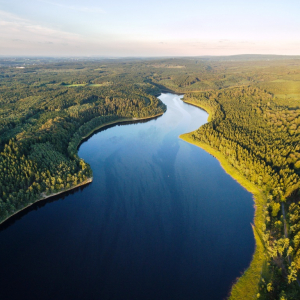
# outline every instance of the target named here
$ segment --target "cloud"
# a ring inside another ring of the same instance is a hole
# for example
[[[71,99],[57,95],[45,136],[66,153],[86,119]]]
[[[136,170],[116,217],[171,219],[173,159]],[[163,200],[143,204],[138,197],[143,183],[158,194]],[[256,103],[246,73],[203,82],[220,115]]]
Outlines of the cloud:
[[[34,22],[0,10],[0,55],[52,55],[56,56],[63,55],[74,55],[76,51],[80,53],[87,43],[87,38],[81,35],[43,26]]]
[[[100,13],[102,14],[107,13],[104,10],[98,7],[94,7],[76,6],[72,6],[63,4],[50,1],[44,0],[38,0],[36,1],[40,2],[56,6],[64,8],[81,12],[88,13]]]
[[[0,10],[0,40],[2,40],[2,45],[5,39],[7,41],[12,41],[16,42],[19,41],[31,43],[39,42],[50,43],[54,43],[59,41],[64,42],[67,40],[78,41],[82,36],[72,33],[66,32],[59,30],[43,26],[35,23],[29,20],[25,19],[4,11]]]
[[[13,42],[18,42],[18,43],[22,42],[26,42],[24,40],[20,39],[12,39]]]
[[[299,54],[299,40],[287,41],[284,43],[272,40],[260,41],[247,40],[207,39],[194,38],[170,39],[163,40],[161,37],[150,40],[140,36],[125,36],[100,33],[92,36],[72,33],[42,25],[31,20],[25,19],[13,14],[0,10],[0,55],[9,55],[36,56],[40,55],[51,56],[125,56],[155,56],[224,55],[248,53],[258,53]]]
[[[25,19],[11,13],[1,10],[0,11],[0,15],[1,19],[7,19],[17,21],[25,21]]]

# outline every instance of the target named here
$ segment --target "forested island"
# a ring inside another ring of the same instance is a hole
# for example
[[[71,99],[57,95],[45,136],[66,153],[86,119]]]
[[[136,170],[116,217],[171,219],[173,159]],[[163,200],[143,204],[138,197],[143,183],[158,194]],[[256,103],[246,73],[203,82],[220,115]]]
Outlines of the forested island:
[[[280,56],[237,56],[233,57],[201,57],[197,58],[100,60],[92,59],[0,59],[0,152],[0,222],[21,209],[41,199],[91,181],[92,173],[90,166],[77,156],[77,149],[80,142],[98,128],[114,122],[153,117],[165,113],[166,107],[156,98],[163,90],[185,94],[183,100],[204,109],[210,114],[209,122],[194,132],[183,135],[182,138],[199,146],[218,158],[225,170],[254,194],[256,211],[253,227],[256,243],[256,250],[250,267],[232,288],[230,299],[299,299],[300,289],[298,280],[300,265],[300,207],[299,203],[300,169],[300,58]]]

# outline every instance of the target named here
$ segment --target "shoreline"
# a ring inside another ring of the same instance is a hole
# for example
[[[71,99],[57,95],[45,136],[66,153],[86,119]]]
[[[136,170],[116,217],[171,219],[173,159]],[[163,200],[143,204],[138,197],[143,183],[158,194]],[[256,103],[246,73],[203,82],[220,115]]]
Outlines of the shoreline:
[[[83,137],[82,136],[81,140],[77,146],[77,150],[85,140],[92,136],[95,132],[106,127],[108,127],[112,125],[117,125],[123,123],[132,122],[136,122],[144,120],[149,120],[154,119],[164,114],[164,112],[153,116],[140,118],[122,118],[103,124],[102,124],[93,129],[87,134]]]
[[[71,188],[64,189],[55,193],[50,193],[52,194],[47,195],[44,193],[40,194],[42,195],[42,198],[40,198],[37,200],[27,205],[19,210],[15,212],[11,215],[2,221],[0,222],[0,226],[1,225],[12,217],[36,203],[41,201],[46,200],[55,196],[59,195],[77,188],[81,186],[87,185],[93,181],[93,177],[91,177],[87,179],[80,183],[75,186],[69,187]]]
[[[193,106],[199,108],[203,110],[207,113],[208,113],[207,123],[208,122],[210,122],[212,120],[213,112],[212,112],[207,108],[203,106],[193,103],[195,102],[183,100],[183,102]]]
[[[229,300],[244,300],[256,298],[258,291],[258,285],[265,262],[264,255],[264,247],[259,236],[261,227],[264,223],[262,218],[263,216],[263,207],[266,201],[263,192],[258,189],[259,188],[249,181],[236,169],[227,161],[225,156],[220,152],[214,149],[208,145],[199,141],[195,141],[191,136],[192,132],[189,133],[181,134],[179,138],[189,143],[201,148],[205,151],[210,154],[218,160],[221,166],[227,174],[228,174],[244,188],[253,195],[254,205],[255,210],[254,217],[254,225],[252,225],[255,242],[255,249],[250,264],[247,269],[244,270],[242,275],[235,280],[232,285],[228,297]],[[183,101],[186,103],[197,107],[209,113],[208,122],[212,119],[212,114],[208,112],[206,108],[189,101]]]
[[[93,182],[93,177],[91,177],[76,185],[69,188],[58,191],[58,192],[47,195],[43,194],[45,193],[41,193],[42,197],[31,203],[16,211],[12,214],[2,221],[1,220],[0,225],[4,224],[7,221],[12,217],[23,211],[29,207],[36,203],[56,196],[75,189]],[[90,131],[86,136],[82,137],[80,142],[77,146],[77,151],[81,144],[98,130],[112,125],[116,125],[119,123],[133,122],[138,121],[136,122],[143,120],[150,120],[160,116],[163,115],[164,111],[163,113],[148,117],[140,118],[123,118],[103,124]],[[77,155],[78,157],[78,152]]]

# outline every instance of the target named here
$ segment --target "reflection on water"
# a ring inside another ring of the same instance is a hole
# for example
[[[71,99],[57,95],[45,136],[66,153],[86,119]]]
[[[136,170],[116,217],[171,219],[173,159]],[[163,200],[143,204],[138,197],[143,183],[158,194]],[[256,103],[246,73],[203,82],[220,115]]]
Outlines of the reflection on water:
[[[1,266],[0,289],[0,299],[163,299],[214,299],[219,300],[226,297],[232,283],[249,264],[254,248],[254,241],[250,224],[254,213],[251,195],[222,170],[217,160],[201,149],[178,139],[180,134],[194,130],[206,122],[207,114],[198,108],[183,103],[177,95],[163,94],[159,97],[169,108],[162,117],[147,122],[115,126],[94,135],[79,147],[79,156],[91,164],[94,174],[93,183],[73,194],[68,195],[37,210],[28,210],[17,220],[0,232],[0,262]]]
[[[3,229],[4,230],[12,225],[16,222],[22,219],[23,216],[25,216],[32,211],[36,211],[41,208],[42,208],[47,204],[60,200],[64,200],[67,196],[72,195],[80,191],[82,191],[91,183],[85,184],[87,185],[77,187],[77,188],[64,192],[56,196],[51,197],[44,200],[39,201],[31,205],[17,213],[0,225],[0,233]]]

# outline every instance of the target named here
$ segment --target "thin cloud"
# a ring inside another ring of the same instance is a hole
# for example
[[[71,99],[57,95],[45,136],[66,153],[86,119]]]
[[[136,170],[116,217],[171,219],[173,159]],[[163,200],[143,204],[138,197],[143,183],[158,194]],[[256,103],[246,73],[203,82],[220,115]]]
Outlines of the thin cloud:
[[[84,55],[92,51],[97,54],[104,48],[105,44],[101,43],[101,38],[96,42],[92,41],[86,36],[61,30],[38,24],[38,23],[28,19],[21,18],[17,15],[0,10],[0,55],[52,55],[56,56],[65,55]]]
[[[1,10],[0,11],[0,16],[2,20],[7,19],[13,21],[27,21],[27,20],[11,13]]]
[[[52,5],[64,8],[81,12],[88,13],[98,13],[105,14],[106,12],[102,9],[97,7],[93,7],[77,6],[64,5],[64,4],[54,2],[45,0],[38,0],[36,1],[41,2]]]
[[[81,38],[79,35],[39,25],[27,19],[21,18],[16,15],[0,10],[0,29],[0,38],[12,40],[25,40],[28,42],[40,41],[45,42],[49,42],[69,40],[78,40]]]

